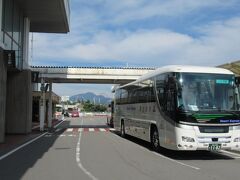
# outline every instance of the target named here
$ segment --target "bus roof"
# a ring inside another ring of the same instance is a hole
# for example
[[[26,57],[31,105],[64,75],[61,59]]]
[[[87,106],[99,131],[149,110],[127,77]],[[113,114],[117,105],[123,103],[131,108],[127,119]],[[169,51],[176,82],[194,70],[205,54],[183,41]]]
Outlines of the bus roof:
[[[122,87],[139,82],[143,80],[146,80],[159,74],[170,72],[178,72],[195,73],[201,73],[218,74],[226,74],[233,75],[234,73],[228,70],[223,68],[213,67],[198,66],[182,65],[171,65],[167,66],[164,66],[146,74],[141,76],[140,78],[135,81],[125,85],[121,86]]]

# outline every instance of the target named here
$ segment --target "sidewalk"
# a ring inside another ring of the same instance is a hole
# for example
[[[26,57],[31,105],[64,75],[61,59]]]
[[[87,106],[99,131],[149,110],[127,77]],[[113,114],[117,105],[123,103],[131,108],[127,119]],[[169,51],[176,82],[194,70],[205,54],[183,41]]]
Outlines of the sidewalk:
[[[0,156],[1,156],[12,150],[21,145],[35,138],[44,133],[39,131],[39,123],[33,123],[32,132],[28,134],[16,134],[6,135],[5,137],[5,141],[4,143],[0,143]],[[55,119],[52,121],[53,127],[63,121]],[[45,126],[46,128],[46,125]]]

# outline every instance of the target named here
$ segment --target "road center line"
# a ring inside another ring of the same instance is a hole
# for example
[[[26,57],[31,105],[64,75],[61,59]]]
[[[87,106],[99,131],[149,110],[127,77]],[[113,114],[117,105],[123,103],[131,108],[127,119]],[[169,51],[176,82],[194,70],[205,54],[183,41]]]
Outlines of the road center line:
[[[80,155],[81,146],[80,148],[81,141],[82,131],[80,131],[79,136],[78,142],[76,148],[76,161],[79,167],[87,176],[93,180],[98,180],[98,178],[97,178],[93,175],[85,168],[84,167],[81,162]],[[83,124],[83,118],[80,120],[82,120],[81,123],[81,127]]]

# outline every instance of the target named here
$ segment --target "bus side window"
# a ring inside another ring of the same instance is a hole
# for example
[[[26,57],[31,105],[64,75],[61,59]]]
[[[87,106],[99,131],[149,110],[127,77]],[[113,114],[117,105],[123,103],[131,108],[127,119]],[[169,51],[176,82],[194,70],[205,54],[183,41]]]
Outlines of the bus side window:
[[[165,85],[164,81],[165,75],[163,74],[161,75],[159,75],[156,80],[157,91],[158,101],[159,99],[159,104],[161,109],[164,110],[164,105],[165,103],[164,100],[165,102],[164,98],[165,94],[164,93],[164,89]]]

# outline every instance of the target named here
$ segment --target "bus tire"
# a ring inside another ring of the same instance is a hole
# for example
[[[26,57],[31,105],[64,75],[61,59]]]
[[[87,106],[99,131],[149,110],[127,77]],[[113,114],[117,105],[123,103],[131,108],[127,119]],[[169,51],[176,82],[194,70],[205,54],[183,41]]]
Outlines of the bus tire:
[[[158,127],[153,126],[151,129],[151,146],[154,151],[159,152],[160,150],[160,149],[159,134],[157,128]]]
[[[121,122],[121,126],[120,133],[121,137],[123,137],[124,138],[126,134],[125,133],[125,127],[123,119]]]

